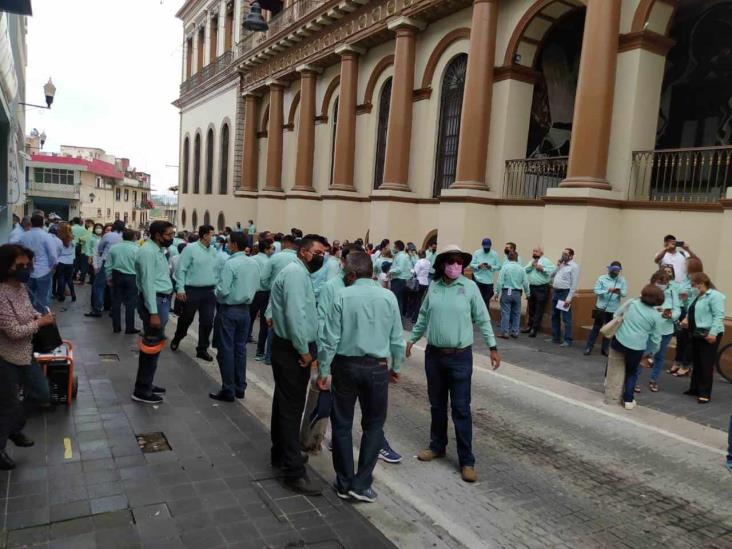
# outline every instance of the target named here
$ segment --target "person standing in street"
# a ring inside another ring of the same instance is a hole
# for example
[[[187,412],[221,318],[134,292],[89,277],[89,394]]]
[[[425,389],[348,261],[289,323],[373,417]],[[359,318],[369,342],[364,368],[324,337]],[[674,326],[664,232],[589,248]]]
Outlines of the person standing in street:
[[[413,346],[426,332],[428,345],[425,354],[425,367],[431,411],[430,442],[429,447],[419,452],[418,460],[426,462],[445,457],[448,440],[447,435],[447,409],[449,396],[456,438],[459,464],[462,479],[466,482],[476,482],[475,459],[472,450],[471,381],[473,369],[473,324],[477,325],[486,344],[490,349],[490,359],[494,370],[500,366],[500,358],[497,351],[496,342],[487,309],[476,284],[463,275],[463,268],[471,263],[471,255],[452,245],[443,249],[435,260],[435,278],[422,304],[417,322],[407,342],[406,356],[410,357]]]
[[[486,307],[490,308],[490,301],[494,295],[494,274],[500,270],[500,260],[496,251],[492,249],[492,240],[489,238],[484,238],[481,244],[481,248],[474,252],[470,266],[473,272],[473,279],[476,283],[480,291],[481,296],[486,304]]]
[[[408,255],[405,251],[405,245],[403,241],[397,240],[394,244],[396,252],[390,269],[391,283],[391,290],[396,296],[401,315],[404,316],[406,311],[407,285],[407,281],[412,277],[412,265]]]
[[[555,266],[552,261],[545,257],[541,246],[536,246],[532,252],[532,260],[525,267],[529,285],[529,293],[527,313],[528,319],[526,328],[520,331],[523,333],[528,333],[530,338],[536,337],[540,329],[549,295],[551,278],[555,270]]]
[[[512,250],[507,257],[508,261],[501,267],[498,277],[498,282],[496,286],[496,300],[500,299],[501,315],[501,332],[499,336],[503,339],[518,338],[520,326],[521,308],[521,301],[522,293],[529,295],[529,285],[526,271],[518,262],[518,254]]]
[[[283,236],[281,240],[282,249],[280,253],[276,253],[270,257],[271,261],[270,286],[282,270],[291,263],[297,261],[297,252],[298,246],[295,237],[291,234]],[[264,361],[265,365],[272,365],[272,344],[274,332],[270,327],[267,333]]]
[[[317,355],[316,345],[318,326],[316,306],[311,275],[322,267],[324,259],[325,239],[317,235],[306,235],[300,242],[296,260],[281,271],[272,284],[268,317],[272,319],[273,339],[272,364],[275,387],[272,409],[271,435],[272,439],[271,462],[273,466],[282,468],[286,486],[297,492],[305,494],[316,494],[322,491],[308,477],[300,448],[299,433],[300,423],[305,404],[307,386],[310,378],[310,368]]]
[[[232,254],[224,265],[215,291],[218,306],[216,323],[218,327],[217,342],[217,358],[221,375],[222,385],[218,392],[208,394],[211,399],[227,402],[233,402],[235,398],[244,399],[246,387],[246,346],[250,323],[250,306],[260,284],[260,270],[255,260],[245,255],[243,251],[246,246],[246,237],[241,233],[233,233],[229,242],[229,249]]]
[[[372,475],[384,438],[383,429],[387,414],[389,379],[397,382],[405,350],[400,311],[394,294],[380,287],[372,278],[372,265],[369,256],[361,251],[348,254],[345,275],[350,285],[338,292],[324,322],[318,358],[319,377],[318,384],[322,391],[328,388],[328,377],[332,370],[332,385],[333,405],[331,413],[333,462],[336,474],[335,491],[340,498],[371,502],[376,501],[377,495],[372,486]],[[362,434],[357,472],[354,465],[352,437],[354,410],[357,399],[362,413]]]
[[[198,313],[199,335],[196,357],[211,363],[213,358],[208,351],[211,334],[213,328],[216,302],[215,289],[218,281],[217,274],[217,253],[215,248],[212,244],[214,229],[212,225],[201,225],[198,230],[198,241],[185,247],[181,255],[175,274],[177,289],[176,299],[184,303],[183,313],[179,319],[175,334],[170,346],[173,351],[177,350],[181,341],[185,338],[197,312]]]
[[[73,276],[76,259],[75,255],[76,251],[76,247],[74,244],[74,239],[71,227],[68,223],[60,222],[57,236],[61,243],[57,267],[58,283],[56,290],[56,297],[59,302],[64,302],[67,288],[73,303],[77,300],[73,281]]]
[[[247,244],[249,248],[253,247],[255,241],[256,231],[256,227],[254,221],[250,219],[248,223],[247,234]]]
[[[73,237],[75,249],[75,259],[72,276],[73,280],[76,280],[81,270],[83,250],[84,244],[89,235],[87,230],[79,217],[74,217],[71,222],[71,230]]]
[[[17,244],[24,233],[30,230],[31,226],[30,217],[24,216],[14,227],[10,234],[8,239],[8,243],[13,244]]]
[[[418,288],[415,296],[411,319],[412,323],[416,323],[423,298],[429,286],[430,280],[430,274],[432,269],[432,265],[426,257],[426,252],[420,252],[419,256],[420,258],[415,265],[413,270],[418,283]]]
[[[662,250],[658,252],[654,258],[654,262],[661,268],[665,265],[669,265],[673,266],[675,275],[675,282],[682,284],[687,280],[687,259],[698,257],[692,252],[687,243],[677,240],[675,236],[669,234],[664,237],[664,246]]]
[[[572,315],[571,302],[578,288],[580,268],[574,260],[574,250],[570,248],[565,248],[560,259],[557,263],[557,269],[553,274],[552,318],[552,337],[550,341],[563,347],[572,347]],[[561,311],[557,308],[559,301],[563,301],[564,307]],[[564,338],[562,341],[561,324],[564,323]]]
[[[33,269],[27,287],[31,295],[31,301],[38,312],[45,313],[50,304],[53,278],[53,271],[57,265],[59,254],[58,239],[44,230],[44,217],[39,214],[34,214],[31,218],[31,229],[21,235],[18,244],[29,250],[33,253]]]
[[[256,262],[259,269],[259,282],[257,290],[250,307],[250,324],[247,336],[247,342],[251,337],[255,320],[259,316],[260,322],[255,355],[255,360],[262,362],[265,358],[266,343],[269,331],[265,316],[265,312],[269,303],[270,291],[272,279],[271,277],[272,269],[272,256],[274,252],[274,248],[271,241],[267,240],[260,240],[258,247],[258,253],[252,258]]]
[[[116,220],[112,225],[111,230],[103,235],[98,245],[96,254],[101,262],[99,269],[95,273],[95,280],[92,286],[92,298],[91,311],[85,314],[86,317],[101,317],[103,309],[105,308],[105,288],[108,288],[105,273],[105,264],[110,250],[112,246],[122,241],[122,232],[125,228],[124,222],[120,220]]]
[[[149,227],[150,237],[140,249],[136,258],[135,266],[138,295],[138,312],[143,324],[143,333],[140,343],[140,350],[137,375],[132,400],[149,404],[158,404],[162,402],[165,389],[154,385],[154,378],[157,368],[159,356],[165,340],[165,329],[168,319],[173,288],[165,252],[172,245],[174,233],[173,225],[166,221],[153,221]]]
[[[600,333],[600,329],[612,319],[614,314],[620,306],[622,299],[626,297],[628,289],[625,278],[621,276],[622,266],[619,261],[613,261],[607,268],[607,274],[599,277],[594,285],[594,293],[596,297],[596,303],[592,313],[593,317],[593,326],[587,340],[583,355],[589,356]],[[603,338],[601,352],[604,357],[608,355],[610,342],[607,338]]]
[[[140,332],[135,327],[135,310],[137,301],[136,260],[140,248],[134,240],[135,235],[133,229],[125,229],[122,234],[123,239],[121,243],[112,247],[109,252],[105,266],[105,274],[107,281],[111,288],[112,314],[113,333],[121,333],[121,309],[124,304],[125,310],[125,334],[135,334]]]

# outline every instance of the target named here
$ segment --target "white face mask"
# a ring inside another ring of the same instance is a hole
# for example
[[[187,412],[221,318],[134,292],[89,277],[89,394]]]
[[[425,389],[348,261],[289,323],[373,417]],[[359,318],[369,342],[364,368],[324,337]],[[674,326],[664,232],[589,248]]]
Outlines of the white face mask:
[[[94,230],[95,234],[100,235],[102,234],[103,230],[104,229],[98,228]]]
[[[668,288],[668,284],[662,284],[656,283],[656,286],[660,289],[665,291]]]

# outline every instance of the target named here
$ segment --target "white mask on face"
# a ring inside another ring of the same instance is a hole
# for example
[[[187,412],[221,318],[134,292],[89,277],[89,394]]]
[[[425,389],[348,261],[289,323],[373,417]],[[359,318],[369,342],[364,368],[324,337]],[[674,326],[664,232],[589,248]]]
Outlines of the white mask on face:
[[[656,283],[656,286],[660,289],[665,291],[668,287],[668,284],[664,284]]]

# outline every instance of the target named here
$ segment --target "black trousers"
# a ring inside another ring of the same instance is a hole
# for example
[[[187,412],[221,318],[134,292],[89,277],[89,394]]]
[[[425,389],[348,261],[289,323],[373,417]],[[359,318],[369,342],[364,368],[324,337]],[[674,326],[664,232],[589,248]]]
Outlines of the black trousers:
[[[259,313],[259,330],[256,349],[256,355],[265,355],[265,346],[269,329],[265,317],[265,312],[269,302],[270,291],[257,291],[253,299],[249,309],[250,322],[247,340],[251,337],[256,317]]]
[[[494,284],[487,284],[476,282],[480,292],[482,298],[486,305],[486,306],[490,311],[490,301],[494,295]]]
[[[19,389],[22,372],[21,369],[28,366],[19,366],[9,363],[0,358],[0,451],[5,449],[8,438],[21,432],[25,424],[25,416],[24,409],[19,399]]]
[[[535,332],[539,331],[546,306],[546,304],[549,299],[550,293],[548,284],[544,285],[530,285],[530,294],[528,300],[528,317],[527,328],[528,328]]]
[[[187,336],[187,332],[194,319],[197,311],[199,315],[198,321],[199,325],[199,340],[196,348],[197,352],[203,352],[208,350],[210,343],[210,339],[213,326],[216,307],[216,300],[214,290],[214,286],[201,287],[185,286],[186,299],[183,311],[183,313],[179,319],[174,339],[179,342]]]
[[[118,331],[122,329],[122,305],[125,305],[125,330],[129,332],[135,329],[135,311],[137,307],[137,279],[136,275],[123,273],[116,271],[112,271],[112,328]]]
[[[715,343],[710,343],[701,337],[691,337],[691,352],[693,368],[691,379],[690,391],[697,396],[707,398],[711,398],[713,382],[715,362],[717,357],[717,352],[722,335],[718,335]]]
[[[290,341],[279,337],[275,333],[273,337],[272,366],[275,385],[271,418],[271,438],[272,442],[271,459],[273,464],[281,464],[285,478],[293,481],[306,475],[305,462],[301,452],[299,437],[300,425],[306,402],[306,392],[310,377],[310,368],[300,367],[300,355]],[[315,345],[311,344],[311,355],[314,356]]]

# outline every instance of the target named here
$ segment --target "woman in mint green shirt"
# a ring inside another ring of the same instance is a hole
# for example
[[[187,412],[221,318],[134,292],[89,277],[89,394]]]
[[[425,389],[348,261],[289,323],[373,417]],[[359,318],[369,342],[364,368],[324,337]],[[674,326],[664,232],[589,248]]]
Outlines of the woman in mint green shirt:
[[[691,285],[699,294],[689,306],[687,317],[685,321],[691,338],[691,352],[693,368],[690,389],[684,393],[696,397],[699,404],[707,404],[711,398],[715,362],[720,341],[724,331],[725,302],[727,297],[716,289],[708,276],[704,273],[694,273],[690,278]]]
[[[691,370],[691,339],[683,321],[687,315],[688,307],[697,296],[696,290],[691,286],[690,277],[695,273],[699,273],[703,272],[703,263],[696,257],[686,259],[687,277],[685,281],[681,283],[673,283],[678,284],[677,289],[681,303],[681,314],[677,323],[676,340],[676,354],[673,366],[668,372],[677,377],[684,377],[689,375]],[[671,273],[671,280],[675,280],[675,272],[673,266],[664,264],[661,268]]]

